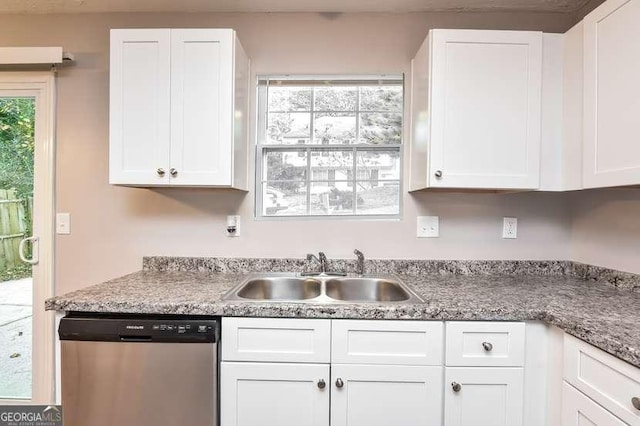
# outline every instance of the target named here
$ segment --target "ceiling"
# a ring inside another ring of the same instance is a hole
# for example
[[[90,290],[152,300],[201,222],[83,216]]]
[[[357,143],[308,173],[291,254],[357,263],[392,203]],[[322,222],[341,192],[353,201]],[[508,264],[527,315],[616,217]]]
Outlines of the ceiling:
[[[0,0],[0,13],[84,13],[107,12],[415,12],[438,11],[528,11],[551,12],[575,12],[584,6],[589,0]]]

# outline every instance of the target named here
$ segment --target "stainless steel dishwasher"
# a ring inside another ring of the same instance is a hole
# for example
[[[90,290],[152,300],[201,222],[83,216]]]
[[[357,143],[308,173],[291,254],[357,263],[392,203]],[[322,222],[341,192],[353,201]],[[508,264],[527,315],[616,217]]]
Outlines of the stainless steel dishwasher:
[[[219,338],[219,320],[200,317],[72,314],[62,318],[59,329],[61,343],[62,399],[65,426],[215,426],[218,422],[218,368],[217,345]]]

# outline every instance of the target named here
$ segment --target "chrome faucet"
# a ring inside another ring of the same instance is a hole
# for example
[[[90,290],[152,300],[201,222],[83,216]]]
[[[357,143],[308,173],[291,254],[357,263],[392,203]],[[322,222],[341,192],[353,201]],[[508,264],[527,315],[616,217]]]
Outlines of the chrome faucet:
[[[301,273],[302,276],[315,276],[319,275],[328,276],[346,276],[345,272],[328,271],[328,261],[326,256],[324,252],[319,252],[318,257],[313,254],[307,254],[306,258],[308,262],[317,262],[320,266],[320,272],[305,272],[307,271]]]
[[[312,262],[316,262],[320,265],[321,269],[321,273],[325,273],[326,271],[326,257],[324,253],[320,252],[320,258],[319,258],[315,255],[310,253],[306,255],[306,257],[307,261]],[[302,274],[307,275],[307,272]]]
[[[327,272],[327,258],[324,252],[319,252],[319,257],[321,268],[321,272],[326,274]]]
[[[364,261],[365,259],[363,254],[360,250],[356,249],[355,248],[354,253],[357,257],[357,259],[356,272],[358,276],[363,276],[365,271]]]

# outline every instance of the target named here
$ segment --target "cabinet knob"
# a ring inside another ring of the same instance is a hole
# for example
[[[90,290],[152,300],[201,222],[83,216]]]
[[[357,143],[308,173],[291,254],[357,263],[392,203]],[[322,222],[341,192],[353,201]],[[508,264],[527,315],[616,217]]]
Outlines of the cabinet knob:
[[[461,388],[462,388],[461,384],[460,384],[456,382],[452,382],[451,385],[454,392],[460,392]]]
[[[343,380],[340,378],[338,378],[335,383],[336,385],[336,387],[341,388],[344,386]]]
[[[440,170],[436,170],[434,174],[436,178],[441,178],[443,176],[443,172]]]
[[[640,397],[634,397],[631,399],[632,405],[633,405],[635,409],[640,410]]]
[[[494,346],[490,343],[488,342],[484,342],[483,341],[482,346],[486,352],[488,352],[492,351],[493,347]]]
[[[324,379],[320,379],[317,383],[318,388],[320,389],[324,389],[326,386],[325,380]]]
[[[176,177],[178,174],[178,173],[177,169],[173,168],[171,168],[169,172],[172,177]]]
[[[158,176],[163,177],[165,174],[165,170],[162,168],[157,168],[156,172]]]

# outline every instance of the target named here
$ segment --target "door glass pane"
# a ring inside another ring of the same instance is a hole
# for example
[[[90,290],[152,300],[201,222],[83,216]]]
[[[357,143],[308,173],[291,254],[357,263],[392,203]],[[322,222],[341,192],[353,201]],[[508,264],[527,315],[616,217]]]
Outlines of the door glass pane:
[[[0,398],[11,398],[30,399],[32,394],[32,281],[31,267],[20,260],[18,250],[19,242],[32,234],[31,214],[33,206],[34,146],[35,102],[33,98],[18,98],[0,97]],[[29,247],[26,256],[31,256]]]

